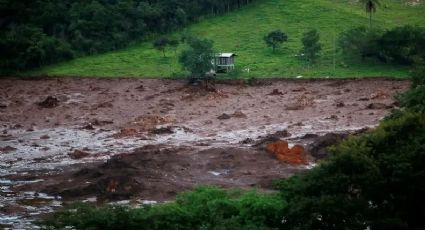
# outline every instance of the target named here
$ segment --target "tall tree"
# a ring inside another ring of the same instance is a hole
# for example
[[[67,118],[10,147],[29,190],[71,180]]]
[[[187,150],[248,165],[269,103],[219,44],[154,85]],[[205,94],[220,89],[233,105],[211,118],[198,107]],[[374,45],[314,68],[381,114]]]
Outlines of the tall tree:
[[[365,9],[366,11],[369,15],[369,26],[372,27],[372,14],[376,12],[378,6],[379,8],[380,4],[380,0],[361,0],[364,5],[365,5]]]
[[[315,63],[317,59],[322,48],[320,42],[319,44],[320,36],[316,29],[312,29],[304,34],[302,40],[303,47],[301,51],[301,52],[304,56],[307,62],[311,63]]]
[[[208,84],[211,79],[208,73],[214,68],[213,62],[212,61],[214,58],[213,41],[205,39],[201,39],[194,37],[189,37],[184,40],[188,43],[189,48],[185,50],[180,54],[179,61],[185,69],[191,73],[190,78],[191,81],[198,80],[203,80],[208,89]]]

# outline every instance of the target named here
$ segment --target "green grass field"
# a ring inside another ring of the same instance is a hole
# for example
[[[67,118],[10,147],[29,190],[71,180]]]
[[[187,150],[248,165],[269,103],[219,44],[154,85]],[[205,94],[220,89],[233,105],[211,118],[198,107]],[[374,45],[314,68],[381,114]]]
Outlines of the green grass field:
[[[240,71],[239,77],[294,77],[298,76],[311,77],[406,77],[409,70],[405,67],[375,63],[366,64],[354,60],[348,61],[343,59],[340,54],[334,55],[334,42],[339,33],[348,29],[362,25],[368,26],[368,16],[364,11],[363,6],[351,0],[263,0],[248,6],[242,9],[222,16],[207,18],[184,29],[192,34],[212,39],[218,52],[234,52],[238,54],[236,61],[237,67]],[[144,42],[122,50],[98,55],[79,58],[68,62],[50,66],[26,73],[24,75],[75,76],[110,76],[143,77],[161,77],[184,76],[185,74],[177,60],[179,50],[183,49],[182,44],[176,53],[168,49],[166,58],[158,51],[153,48],[150,42]],[[374,27],[389,28],[406,24],[421,25],[425,24],[425,3],[413,7],[405,3],[410,0],[382,0],[382,5],[377,11],[373,18]],[[301,38],[303,33],[315,27],[320,32],[323,49],[320,61],[314,66],[308,66],[296,56],[301,48]],[[265,34],[274,29],[280,29],[288,34],[289,40],[278,53],[274,53],[265,45],[263,38]],[[169,35],[178,38],[182,30]],[[249,68],[250,72],[243,71]]]

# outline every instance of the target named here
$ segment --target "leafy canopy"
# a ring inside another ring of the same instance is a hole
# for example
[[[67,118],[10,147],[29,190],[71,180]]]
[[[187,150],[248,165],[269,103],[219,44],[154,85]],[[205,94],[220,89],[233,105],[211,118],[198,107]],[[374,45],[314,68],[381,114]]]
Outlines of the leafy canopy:
[[[267,46],[272,47],[274,53],[276,50],[282,43],[287,41],[288,39],[288,35],[280,30],[275,30],[273,31],[272,31],[264,37],[264,40]]]

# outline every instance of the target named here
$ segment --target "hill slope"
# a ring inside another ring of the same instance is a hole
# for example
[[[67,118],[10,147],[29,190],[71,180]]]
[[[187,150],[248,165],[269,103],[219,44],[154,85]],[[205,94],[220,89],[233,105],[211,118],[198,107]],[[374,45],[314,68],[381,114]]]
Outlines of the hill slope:
[[[375,76],[387,76],[402,77],[407,75],[407,69],[403,67],[378,64],[352,63],[345,63],[340,55],[336,53],[334,67],[334,38],[342,31],[362,25],[368,26],[368,16],[364,11],[362,6],[352,0],[264,0],[223,16],[208,18],[187,28],[188,32],[214,40],[216,49],[221,52],[236,52],[239,56],[235,62],[240,70],[249,69],[249,72],[241,72],[242,76],[270,77],[274,76],[291,77],[300,75],[305,76],[325,76],[348,77]],[[154,49],[149,41],[119,51],[87,57],[79,58],[72,61],[51,66],[28,73],[35,74],[85,76],[132,76],[155,77],[183,76],[184,73],[177,61],[177,55],[182,46],[176,52],[168,50],[166,58],[162,57],[162,53]],[[386,28],[407,24],[419,25],[425,23],[425,4],[412,6],[405,0],[386,0],[378,10],[373,19],[374,26]],[[323,46],[322,58],[316,66],[307,66],[296,57],[301,47],[301,39],[303,32],[315,27],[320,33]],[[278,53],[274,53],[263,43],[263,36],[268,32],[275,29],[281,29],[288,34],[289,40]],[[181,32],[177,32],[169,36],[178,37]]]

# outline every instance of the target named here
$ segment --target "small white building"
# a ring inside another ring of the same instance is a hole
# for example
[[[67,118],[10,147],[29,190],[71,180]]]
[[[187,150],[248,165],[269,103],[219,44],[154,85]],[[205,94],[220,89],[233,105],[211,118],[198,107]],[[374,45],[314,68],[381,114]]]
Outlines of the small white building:
[[[235,63],[235,58],[237,55],[233,53],[220,53],[215,55],[215,61],[214,59],[216,72],[227,72],[232,70],[235,68],[234,61]]]

